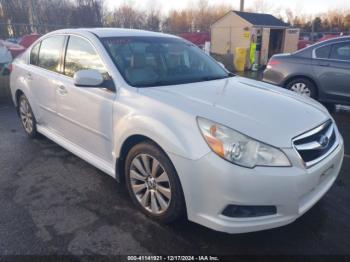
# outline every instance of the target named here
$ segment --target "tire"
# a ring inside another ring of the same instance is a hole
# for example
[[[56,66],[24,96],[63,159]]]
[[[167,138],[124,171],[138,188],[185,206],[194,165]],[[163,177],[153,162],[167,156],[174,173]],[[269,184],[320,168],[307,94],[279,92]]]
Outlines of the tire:
[[[286,88],[297,93],[316,99],[317,97],[317,89],[313,82],[306,78],[297,78],[287,83]]]
[[[18,111],[21,122],[25,132],[28,136],[30,138],[34,138],[38,136],[37,127],[37,123],[33,112],[28,100],[24,94],[22,94],[18,100]]]
[[[145,214],[155,220],[162,223],[170,223],[182,217],[185,211],[185,202],[181,185],[175,169],[170,160],[158,146],[151,142],[143,142],[134,146],[128,153],[125,163],[125,175],[128,191],[135,205]]]

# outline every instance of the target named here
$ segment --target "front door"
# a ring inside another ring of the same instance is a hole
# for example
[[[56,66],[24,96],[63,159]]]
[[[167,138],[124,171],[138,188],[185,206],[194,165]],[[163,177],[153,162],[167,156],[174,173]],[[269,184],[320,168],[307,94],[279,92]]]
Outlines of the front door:
[[[106,78],[108,75],[100,58],[92,45],[86,39],[76,36],[69,36],[64,64],[64,75],[61,76],[60,83],[57,87],[56,91],[57,103],[57,108],[59,123],[59,130],[62,135],[74,144],[105,161],[112,165],[112,153],[113,105],[115,97],[115,93],[106,89],[98,88],[78,87],[74,85],[73,77],[75,72],[84,69],[98,69]]]

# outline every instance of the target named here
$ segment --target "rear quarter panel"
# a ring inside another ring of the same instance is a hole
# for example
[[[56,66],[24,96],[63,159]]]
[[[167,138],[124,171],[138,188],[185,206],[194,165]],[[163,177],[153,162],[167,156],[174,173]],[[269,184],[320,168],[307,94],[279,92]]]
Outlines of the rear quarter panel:
[[[12,71],[10,77],[10,86],[11,94],[13,102],[16,107],[18,106],[16,95],[18,91],[21,91],[27,98],[31,106],[34,113],[35,115],[37,111],[37,109],[35,106],[34,99],[30,90],[28,79],[26,78],[26,74],[28,73],[30,69],[30,64],[29,66],[27,62],[28,60],[28,56],[27,52],[25,52],[19,57],[14,60],[12,64]]]
[[[307,77],[314,80],[314,76],[312,68],[312,58],[306,58],[294,56],[289,56],[287,57],[277,57],[276,59],[282,62],[281,63],[272,67],[273,68],[267,68],[264,72],[263,81],[277,85],[283,87],[293,78],[298,77]]]

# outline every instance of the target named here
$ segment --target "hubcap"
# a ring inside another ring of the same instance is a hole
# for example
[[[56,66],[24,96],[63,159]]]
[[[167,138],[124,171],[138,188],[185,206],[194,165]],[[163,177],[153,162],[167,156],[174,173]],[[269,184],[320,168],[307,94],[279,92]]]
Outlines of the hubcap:
[[[304,95],[310,97],[311,95],[311,91],[307,86],[306,84],[302,83],[295,83],[291,88],[291,90],[302,95]]]
[[[19,108],[21,120],[24,127],[27,133],[31,133],[33,130],[33,116],[30,109],[28,102],[24,99],[22,99],[20,103],[20,108]]]
[[[170,185],[169,176],[159,162],[152,156],[145,154],[140,154],[134,158],[131,164],[129,172],[130,172],[130,179],[132,191],[143,208],[149,212],[158,215],[164,213],[168,209],[171,199],[171,189]]]

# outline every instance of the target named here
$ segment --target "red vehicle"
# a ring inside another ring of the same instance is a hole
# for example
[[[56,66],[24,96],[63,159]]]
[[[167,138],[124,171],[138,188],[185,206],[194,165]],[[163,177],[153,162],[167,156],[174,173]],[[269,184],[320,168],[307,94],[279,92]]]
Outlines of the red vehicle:
[[[302,49],[312,44],[312,43],[311,41],[302,39],[303,40],[299,40],[298,43],[298,50]]]
[[[339,37],[340,36],[342,35],[336,34],[338,35],[330,34],[326,34],[316,42],[320,42],[335,38]]]
[[[13,58],[17,57],[17,56],[23,52],[33,43],[41,36],[38,34],[31,34],[29,35],[24,35],[17,44],[12,42],[7,41],[3,41],[3,45],[10,51]]]
[[[202,33],[185,33],[179,34],[179,36],[191,42],[201,48],[203,48],[204,44],[208,41],[210,42],[211,36],[210,38],[210,34],[205,32],[200,32]]]
[[[18,44],[22,46],[26,49],[39,38],[40,38],[41,35],[37,34],[32,34],[28,35],[24,35],[21,39]]]
[[[8,41],[1,41],[2,45],[7,48],[10,52],[12,56],[12,58],[14,58],[18,56],[20,54],[26,50],[27,49],[22,46],[18,44],[13,43]]]

